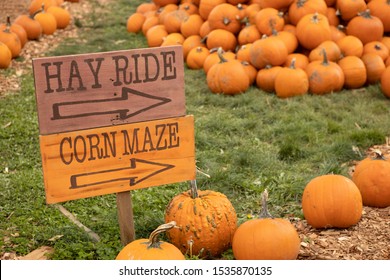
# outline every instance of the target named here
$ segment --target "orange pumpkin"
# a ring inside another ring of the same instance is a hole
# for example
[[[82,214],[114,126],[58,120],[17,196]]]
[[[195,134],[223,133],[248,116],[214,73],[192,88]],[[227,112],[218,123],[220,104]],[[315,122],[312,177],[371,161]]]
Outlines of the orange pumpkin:
[[[199,35],[201,27],[204,22],[204,21],[200,15],[196,14],[192,14],[185,18],[181,24],[180,29],[181,34],[186,38],[193,35]]]
[[[35,40],[39,39],[42,34],[42,28],[41,24],[32,17],[28,15],[22,14],[24,15],[20,15],[15,19],[14,23],[21,25],[25,30],[27,34],[28,39],[31,40]]]
[[[319,60],[323,60],[323,56],[325,50],[327,57],[329,61],[337,62],[341,57],[341,52],[340,48],[337,44],[336,42],[330,40],[322,42],[317,48],[316,48],[311,51],[309,55],[309,60],[312,61]]]
[[[191,181],[191,190],[180,194],[172,198],[167,207],[165,213],[165,221],[174,220],[178,226],[167,233],[170,242],[176,246],[184,253],[189,253],[190,256],[195,255],[202,257],[216,257],[226,250],[231,247],[233,236],[237,226],[237,218],[236,213],[231,203],[225,195],[219,192],[208,190],[198,190],[195,181]]]
[[[49,7],[54,6],[58,6],[58,4],[56,0],[32,0],[30,3],[28,10],[30,15],[34,17],[35,13],[40,12],[42,9],[43,7],[46,11]]]
[[[363,46],[363,54],[370,53],[374,53],[380,56],[384,61],[389,57],[390,53],[390,51],[386,45],[380,41],[373,41],[368,43]]]
[[[201,0],[199,4],[199,8],[198,10],[200,15],[205,21],[207,20],[209,15],[213,8],[220,4],[226,3],[226,1],[224,0]]]
[[[381,86],[382,94],[388,98],[390,98],[390,65],[386,67],[386,69],[382,74],[380,82]]]
[[[341,17],[344,21],[348,21],[355,17],[359,12],[364,12],[367,8],[367,6],[365,0],[337,0],[336,3],[336,8],[339,10]]]
[[[64,29],[69,25],[71,20],[71,16],[69,11],[61,7],[53,6],[52,6],[47,9],[47,12],[51,14],[55,17],[57,24],[57,28],[60,29]]]
[[[273,218],[268,211],[267,206],[267,200],[268,194],[265,190],[262,195],[262,211],[259,218],[246,221],[239,226],[236,231],[233,239],[232,248],[235,259],[240,260],[295,260],[298,256],[300,248],[300,238],[295,228],[289,220],[281,218]]]
[[[300,20],[305,16],[309,14],[313,14],[316,13],[321,14],[326,16],[327,14],[327,7],[326,3],[322,0],[294,0],[294,2],[289,6],[288,15],[289,13],[289,18],[291,22],[293,25],[297,25]]]
[[[234,51],[237,45],[237,39],[235,35],[229,31],[228,31],[224,29],[217,29],[210,31],[211,32],[207,35],[206,46],[210,49],[217,48],[221,47],[224,51]]]
[[[303,69],[297,68],[295,66],[295,60],[293,59],[289,67],[283,67],[278,73],[275,79],[275,91],[277,96],[281,98],[285,98],[307,94],[309,87],[309,82],[308,77],[306,73]]]
[[[207,84],[210,90],[214,93],[221,93],[229,95],[233,95],[243,93],[248,89],[250,85],[250,81],[248,76],[239,60],[234,59],[228,60],[223,56],[222,52],[222,48],[219,48],[217,53],[221,62],[212,66],[207,73]]]
[[[286,59],[288,54],[288,50],[286,44],[277,36],[268,36],[268,37],[264,35],[263,38],[259,39],[252,43],[250,50],[250,61],[248,61],[258,69],[262,69],[267,65],[278,66],[283,65]]]
[[[296,27],[296,35],[300,44],[305,48],[311,50],[315,48],[324,41],[331,40],[331,35],[330,26],[328,20],[326,16],[321,14],[316,13],[314,14],[308,14],[301,18],[298,23]]]
[[[162,233],[172,229],[176,227],[176,222],[172,221],[171,222],[161,225],[158,227],[150,234],[149,239],[141,239],[135,240],[126,245],[118,254],[116,257],[116,260],[185,260],[185,258],[181,251],[176,247],[170,243],[158,240],[158,235]]]
[[[213,8],[209,14],[207,19],[209,23],[211,30],[219,29],[223,29],[228,31],[236,35],[241,29],[241,24],[239,16],[240,11],[237,7],[231,4],[227,3],[222,3]]]
[[[365,53],[361,58],[366,68],[367,74],[367,83],[370,84],[374,84],[378,82],[380,82],[381,77],[386,68],[385,64],[383,60],[378,54],[374,53]]]
[[[8,47],[11,52],[12,56],[12,58],[18,57],[20,54],[22,47],[21,41],[20,40],[17,34],[16,34],[10,30],[10,25],[7,25],[5,29],[1,30],[0,31],[0,42],[4,43]]]
[[[5,69],[9,67],[11,63],[12,59],[12,54],[8,47],[8,46],[1,42],[0,43],[0,69]]]
[[[286,61],[284,65],[285,66],[287,67],[291,65],[293,59],[294,60],[296,61],[294,63],[296,68],[306,69],[306,68],[310,61],[309,60],[308,56],[301,53],[293,53],[288,55]]]
[[[270,93],[275,91],[275,79],[279,72],[282,68],[281,66],[275,66],[267,65],[266,67],[258,71],[256,78],[256,86],[264,91],[269,92],[271,92]]]
[[[21,44],[22,49],[23,47],[28,40],[26,31],[25,30],[21,25],[15,23],[11,23],[10,16],[7,16],[7,22],[4,24],[0,24],[0,31],[2,31],[6,29],[8,27],[10,31],[16,34],[19,37]]]
[[[382,22],[384,26],[384,31],[386,32],[390,32],[390,1],[388,0],[373,0],[368,3],[367,2],[367,6],[370,11],[372,15],[378,17]]]
[[[360,39],[354,36],[349,35],[342,38],[337,41],[336,42],[339,47],[341,51],[342,56],[346,57],[347,56],[355,56],[360,57],[363,53],[363,44]]]
[[[347,88],[352,89],[360,88],[361,87],[366,83],[367,79],[367,71],[365,66],[363,62],[359,57],[353,56],[347,56],[338,61],[339,65],[343,71],[344,72],[345,80],[344,86]]]
[[[384,34],[384,27],[382,22],[377,16],[372,16],[369,10],[360,13],[349,21],[346,27],[346,31],[347,35],[352,35],[358,38],[362,41],[363,45],[369,42],[376,41],[380,41]]]
[[[327,53],[324,48],[323,53],[323,61],[316,60],[309,63],[305,70],[308,76],[309,80],[309,92],[313,94],[323,95],[328,93],[340,91],[344,85],[344,74],[340,66],[336,63],[328,60]]]
[[[305,187],[302,198],[302,208],[304,216],[308,223],[310,225],[315,228],[347,228],[358,223],[361,218],[363,205],[362,201],[362,197],[359,190],[353,181],[345,176],[333,174],[328,174],[313,178]]]
[[[146,17],[144,14],[137,12],[135,12],[128,17],[126,24],[127,31],[131,33],[137,33],[141,31],[142,31],[142,27],[146,19]]]
[[[42,9],[41,12],[35,14],[34,19],[39,22],[42,28],[42,33],[46,35],[52,35],[57,29],[57,23],[56,19],[53,14],[49,13]]]
[[[210,54],[209,55],[204,62],[203,69],[206,74],[207,74],[210,68],[214,65],[219,63],[220,62],[220,58],[218,52],[218,48],[215,48],[210,50]],[[222,51],[223,57],[227,60],[232,60],[236,59],[236,55],[234,52],[230,51],[224,52],[226,51]]]
[[[382,155],[382,154],[379,150],[375,150],[373,156],[369,156],[364,159],[357,164],[354,172],[351,178],[359,189],[361,193],[364,205],[374,207],[386,207],[390,206],[390,160]]]
[[[276,31],[282,31],[285,23],[283,16],[283,13],[282,13],[276,9],[272,8],[262,8],[256,15],[255,20],[255,24],[257,28],[261,34],[265,34],[269,36],[273,34],[275,30]]]
[[[208,49],[205,47],[199,46],[194,48],[190,51],[189,52],[187,56],[186,61],[188,68],[193,69],[203,69],[204,62],[210,53]]]
[[[251,24],[247,23],[244,28],[243,27],[237,36],[238,44],[242,46],[243,45],[245,45],[249,43],[252,43],[257,40],[261,38],[261,34],[256,26],[256,25]]]
[[[205,45],[202,39],[199,35],[191,35],[185,39],[182,45],[183,49],[183,55],[185,60],[188,55],[188,54],[191,50],[192,49],[199,46],[205,47]]]

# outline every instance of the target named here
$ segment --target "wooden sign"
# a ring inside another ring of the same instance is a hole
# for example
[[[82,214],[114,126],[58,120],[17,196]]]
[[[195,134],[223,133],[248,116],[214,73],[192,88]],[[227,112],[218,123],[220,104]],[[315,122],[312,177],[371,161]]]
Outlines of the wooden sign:
[[[195,156],[194,133],[194,116],[183,116],[185,117],[172,118],[78,131],[40,136],[40,143],[47,203],[54,203],[106,194],[121,192],[148,187],[195,179]]]
[[[138,49],[100,53],[62,56],[33,59],[33,65],[40,134],[45,135],[56,133],[144,121],[181,116],[185,116],[184,76],[183,55],[181,46]]]

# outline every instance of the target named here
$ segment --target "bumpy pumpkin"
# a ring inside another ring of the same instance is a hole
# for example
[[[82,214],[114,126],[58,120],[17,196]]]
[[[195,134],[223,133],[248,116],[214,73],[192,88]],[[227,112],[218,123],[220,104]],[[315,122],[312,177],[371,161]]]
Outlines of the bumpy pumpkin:
[[[232,239],[237,226],[237,218],[235,210],[226,196],[222,193],[210,190],[198,190],[195,181],[191,181],[191,189],[176,196],[170,201],[166,209],[165,216],[165,221],[173,220],[177,222],[177,227],[169,231],[167,234],[171,243],[177,246],[183,253],[187,253],[191,255],[197,255],[201,257],[213,257],[218,256],[231,246]]]
[[[328,174],[326,175],[318,176],[311,180],[305,187],[302,199],[302,208],[304,216],[308,223],[310,225],[315,228],[347,228],[358,223],[362,215],[362,209],[363,205],[362,201],[362,197],[357,187],[353,181],[345,176],[333,174]]]
[[[385,207],[390,206],[390,159],[383,156],[381,152],[378,150],[374,152],[374,156],[369,156],[358,163],[355,168],[352,178],[356,185],[359,189],[361,193],[364,205],[374,207]]]
[[[150,234],[149,239],[140,239],[133,241],[128,244],[120,251],[116,257],[116,260],[184,260],[185,258],[179,249],[170,243],[158,240],[158,235],[172,229],[177,226],[175,221],[171,221],[171,222],[161,225],[157,228]]]
[[[238,260],[293,260],[297,258],[300,247],[300,238],[294,226],[287,219],[279,218],[273,218],[267,210],[267,198],[268,194],[266,190],[262,195],[262,211],[259,218],[246,221],[238,227],[234,235],[232,246],[234,257]]]

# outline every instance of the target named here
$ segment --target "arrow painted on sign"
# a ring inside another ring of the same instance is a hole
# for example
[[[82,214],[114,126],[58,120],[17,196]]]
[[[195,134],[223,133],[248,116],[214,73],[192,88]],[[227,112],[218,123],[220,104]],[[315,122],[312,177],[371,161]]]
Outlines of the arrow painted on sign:
[[[70,180],[71,184],[70,189],[82,188],[87,187],[114,182],[129,181],[129,186],[134,186],[158,174],[175,167],[174,165],[158,163],[145,160],[132,158],[130,161],[130,166],[122,168],[113,169],[100,171],[96,172],[84,173],[71,176]],[[139,176],[133,174],[135,174],[141,175]]]
[[[118,114],[118,118],[124,120],[132,117],[154,108],[165,104],[171,102],[171,99],[165,97],[155,96],[129,88],[123,86],[121,96],[113,98],[105,99],[74,101],[55,103],[53,105],[53,115],[52,120],[75,118],[109,114]],[[156,103],[150,104],[150,100],[158,101]],[[137,97],[140,97],[144,100],[139,100],[135,102]]]

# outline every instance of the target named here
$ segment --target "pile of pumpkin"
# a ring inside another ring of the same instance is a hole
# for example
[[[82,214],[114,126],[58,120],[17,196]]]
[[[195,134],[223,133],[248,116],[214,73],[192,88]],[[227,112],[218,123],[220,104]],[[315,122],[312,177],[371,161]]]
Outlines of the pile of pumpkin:
[[[54,34],[59,29],[64,29],[70,24],[71,16],[68,10],[62,7],[64,0],[33,0],[29,4],[27,13],[20,15],[11,22],[11,18],[8,16],[5,23],[0,24],[0,69],[5,69],[10,66],[12,59],[19,57],[25,44],[30,40],[37,40],[41,38],[41,36]],[[71,2],[77,2],[80,0],[65,0]]]
[[[275,92],[278,97],[289,97],[309,93],[318,95],[339,91],[344,88],[351,89],[359,88],[370,84],[381,83],[381,88],[384,95],[390,98],[390,35],[390,0],[180,0],[154,0],[139,5],[134,13],[129,16],[127,22],[127,31],[137,33],[142,32],[146,37],[149,47],[176,45],[183,45],[184,59],[189,69],[203,69],[207,76],[207,85],[213,93],[236,94],[244,92],[253,84],[266,92]]]
[[[268,211],[267,206],[268,193],[265,189],[262,195],[262,208],[258,218],[252,218],[238,225],[236,212],[228,198],[222,193],[210,190],[197,190],[196,181],[192,181],[190,190],[177,195],[169,202],[165,212],[165,223],[152,232],[149,239],[138,239],[126,245],[115,258],[119,260],[168,259],[186,259],[186,254],[190,259],[197,258],[219,258],[223,252],[231,248],[235,259],[240,260],[262,259],[277,260],[296,260],[299,254],[301,241],[295,226],[286,218],[273,218]],[[305,187],[301,198],[303,214],[308,224],[314,228],[319,229],[337,228],[345,229],[355,225],[362,219],[363,205],[371,207],[390,207],[390,158],[386,158],[379,150],[375,150],[373,154],[360,161],[356,166],[351,178],[341,175],[329,174],[318,176],[309,181]],[[169,241],[160,241],[158,235],[165,232]]]

